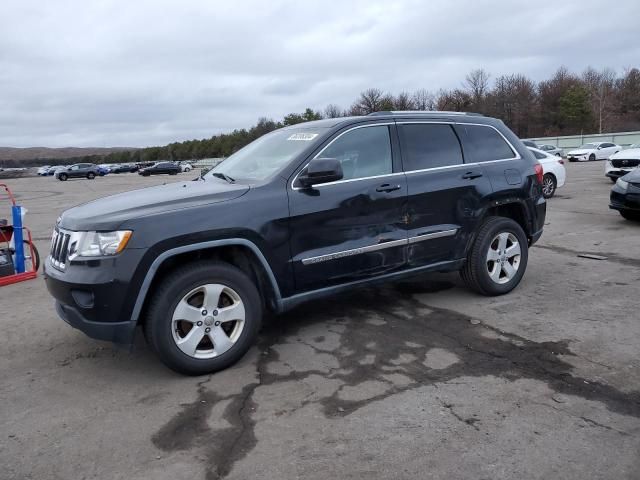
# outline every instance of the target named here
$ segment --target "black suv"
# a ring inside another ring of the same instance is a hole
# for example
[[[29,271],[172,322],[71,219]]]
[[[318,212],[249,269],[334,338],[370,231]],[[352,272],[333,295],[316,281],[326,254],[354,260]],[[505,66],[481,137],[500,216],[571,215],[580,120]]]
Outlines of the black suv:
[[[199,180],[173,183],[111,196],[70,209],[62,214],[56,225],[44,273],[48,289],[55,298],[58,315],[93,338],[130,343],[137,325],[142,325],[148,343],[168,367],[187,374],[201,374],[225,368],[240,359],[255,341],[265,311],[282,312],[309,299],[327,296],[375,281],[396,279],[422,272],[459,270],[468,287],[484,295],[506,294],[520,282],[527,264],[529,246],[542,235],[546,206],[541,190],[542,168],[520,141],[501,121],[477,115],[440,112],[382,112],[366,116],[322,120],[279,129],[262,137],[229,157]]]
[[[80,163],[78,164],[74,164],[67,168],[59,170],[55,172],[55,177],[61,181],[65,181],[70,178],[86,178],[92,180],[98,175],[98,168],[96,165],[87,163]]]
[[[181,172],[181,167],[176,164],[172,162],[158,162],[151,166],[141,169],[137,172],[141,175],[146,176],[164,174],[175,175]]]

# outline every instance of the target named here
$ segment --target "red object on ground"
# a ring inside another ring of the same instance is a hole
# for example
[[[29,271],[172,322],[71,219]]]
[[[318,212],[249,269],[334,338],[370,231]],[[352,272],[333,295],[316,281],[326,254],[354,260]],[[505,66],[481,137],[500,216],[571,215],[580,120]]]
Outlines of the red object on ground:
[[[18,273],[11,275],[0,277],[0,287],[36,278],[37,277],[37,273],[35,261],[35,255],[32,238],[30,230],[23,226],[23,230],[27,233],[26,237],[28,240],[31,257],[31,270],[23,273]],[[10,241],[13,233],[13,226],[8,225],[6,226],[0,226],[0,244]],[[6,184],[0,184],[0,188],[4,188],[12,206],[16,206],[15,198]]]

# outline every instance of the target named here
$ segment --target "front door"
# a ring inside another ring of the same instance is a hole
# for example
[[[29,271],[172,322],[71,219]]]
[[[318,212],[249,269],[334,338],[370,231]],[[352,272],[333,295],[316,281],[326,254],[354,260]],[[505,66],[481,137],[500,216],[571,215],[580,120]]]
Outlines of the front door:
[[[373,124],[349,128],[337,135],[313,158],[335,158],[341,162],[344,178],[339,181],[303,188],[295,181],[303,166],[289,185],[290,224],[292,257],[297,293],[364,279],[373,276],[396,271],[405,265],[407,235],[404,215],[406,206],[407,186],[405,176],[400,170],[394,124]]]
[[[408,264],[412,268],[455,260],[464,255],[464,245],[475,230],[482,197],[491,193],[491,185],[481,165],[465,163],[460,141],[453,125],[444,123],[423,123],[406,121],[398,124],[403,166],[408,181]]]

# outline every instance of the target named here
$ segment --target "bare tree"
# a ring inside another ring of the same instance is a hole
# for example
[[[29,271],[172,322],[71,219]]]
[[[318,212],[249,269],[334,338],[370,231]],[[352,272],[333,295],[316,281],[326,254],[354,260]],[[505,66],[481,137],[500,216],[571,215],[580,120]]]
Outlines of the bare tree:
[[[615,84],[616,74],[612,69],[608,68],[599,71],[589,66],[582,74],[582,79],[589,93],[593,111],[596,115],[598,123],[598,133],[602,133],[603,127],[603,121],[606,120],[611,111],[610,104],[610,100]]]
[[[342,116],[342,112],[341,108],[337,105],[333,104],[328,104],[324,111],[324,117],[327,118],[337,118]]]
[[[403,111],[416,109],[416,107],[413,98],[406,92],[400,92],[393,100],[393,105],[395,110]]]
[[[425,89],[420,89],[413,93],[412,100],[414,107],[418,110],[436,110],[436,102],[435,95]]]
[[[352,107],[351,112],[358,115],[364,115],[378,111],[383,110],[382,105],[384,98],[383,92],[376,88],[371,88],[364,91],[360,94],[360,97]]]
[[[471,96],[473,104],[476,108],[481,108],[484,104],[484,100],[489,88],[489,79],[490,75],[483,69],[475,69],[466,75],[463,85],[465,89]]]

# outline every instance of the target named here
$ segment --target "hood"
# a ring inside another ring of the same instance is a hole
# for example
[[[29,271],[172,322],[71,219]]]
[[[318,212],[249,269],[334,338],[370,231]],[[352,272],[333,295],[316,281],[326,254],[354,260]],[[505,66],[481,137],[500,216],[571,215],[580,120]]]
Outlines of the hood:
[[[577,150],[572,150],[568,152],[568,155],[580,155],[592,153],[597,149],[575,149]]]
[[[622,177],[621,177],[624,181],[635,184],[640,184],[640,168],[637,168],[628,173]]]
[[[640,159],[640,148],[632,148],[634,149],[630,149],[622,150],[615,154],[610,157],[611,160],[618,159]]]
[[[109,196],[86,203],[70,209],[63,213],[60,220],[60,227],[71,230],[115,230],[126,221],[145,216],[163,212],[182,209],[227,201],[241,196],[249,190],[248,185],[234,184],[213,180],[205,181],[190,181],[173,183],[146,188]]]

